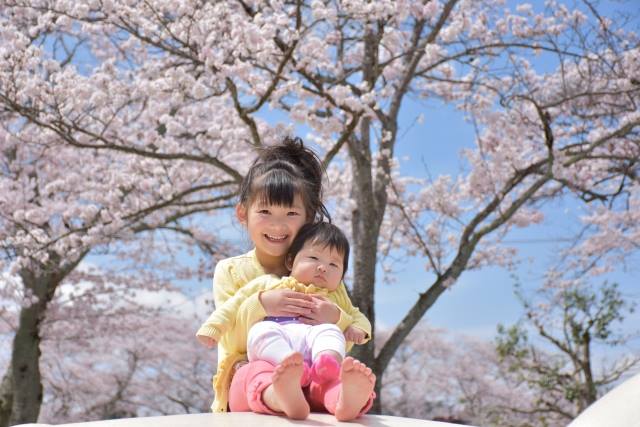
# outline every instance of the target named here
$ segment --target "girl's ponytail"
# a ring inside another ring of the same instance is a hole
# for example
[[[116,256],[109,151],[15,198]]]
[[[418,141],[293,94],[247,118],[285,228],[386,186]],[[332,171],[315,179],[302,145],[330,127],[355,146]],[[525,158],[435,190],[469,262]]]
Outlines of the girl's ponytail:
[[[306,180],[317,185],[321,197],[322,187],[322,179],[325,172],[320,159],[314,151],[304,146],[302,139],[298,137],[285,137],[281,144],[271,146],[262,148],[258,156],[264,163],[274,162],[281,160],[295,165],[303,175]]]

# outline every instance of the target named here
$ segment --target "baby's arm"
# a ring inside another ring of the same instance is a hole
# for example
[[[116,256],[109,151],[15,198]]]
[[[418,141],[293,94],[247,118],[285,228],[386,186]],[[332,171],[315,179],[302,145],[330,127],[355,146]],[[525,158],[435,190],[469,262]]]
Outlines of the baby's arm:
[[[350,324],[344,332],[345,339],[354,343],[355,344],[364,344],[368,339],[366,332]]]
[[[364,314],[362,314],[358,308],[353,305],[346,291],[344,284],[342,282],[336,290],[336,300],[338,301],[338,305],[342,312],[339,323],[337,325],[344,331],[346,340],[358,344],[363,344],[367,342],[371,339],[371,324]],[[353,338],[358,338],[358,341],[350,339],[350,335]],[[349,330],[349,336],[347,336],[347,331]],[[349,322],[345,324],[341,322]],[[353,332],[355,328],[357,332]]]

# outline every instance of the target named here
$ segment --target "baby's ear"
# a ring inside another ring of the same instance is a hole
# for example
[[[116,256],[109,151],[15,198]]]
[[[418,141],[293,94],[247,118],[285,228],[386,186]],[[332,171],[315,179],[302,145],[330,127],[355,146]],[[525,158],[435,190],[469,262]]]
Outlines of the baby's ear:
[[[293,263],[293,258],[291,255],[287,254],[285,258],[285,266],[290,273],[292,271]]]

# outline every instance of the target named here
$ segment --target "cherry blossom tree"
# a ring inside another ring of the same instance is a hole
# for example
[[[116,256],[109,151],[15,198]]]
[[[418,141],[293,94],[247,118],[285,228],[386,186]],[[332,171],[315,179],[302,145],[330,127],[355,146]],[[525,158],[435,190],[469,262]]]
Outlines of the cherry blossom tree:
[[[151,228],[226,204],[247,164],[248,148],[272,143],[297,125],[309,128],[327,167],[336,220],[350,230],[354,247],[353,298],[373,323],[377,255],[396,253],[424,258],[427,269],[424,291],[376,355],[373,342],[355,354],[382,376],[400,344],[437,299],[467,270],[507,262],[514,251],[501,243],[510,230],[543,221],[544,201],[562,197],[576,198],[595,208],[591,220],[603,230],[609,225],[624,233],[630,231],[629,203],[637,199],[638,125],[638,42],[635,35],[616,27],[620,22],[601,16],[591,2],[578,2],[576,9],[552,0],[539,10],[524,4],[511,11],[501,0],[269,1],[93,2],[55,1],[2,1],[0,93],[5,132],[21,141],[55,141],[57,149],[105,159],[103,176],[128,177],[125,185],[120,181],[102,183],[102,195],[120,189],[123,198],[140,193],[155,200],[115,217],[126,218],[127,231]],[[401,175],[395,148],[402,143],[400,119],[410,97],[420,97],[425,103],[453,105],[477,127],[477,135],[464,153],[465,168],[457,176],[409,177]],[[122,236],[126,228],[106,223]],[[147,224],[146,215],[155,216],[151,227]],[[115,173],[111,165],[125,165]]]
[[[124,286],[131,284],[129,279],[114,291],[122,297],[117,307],[111,306],[114,296],[98,295],[98,303],[90,301],[95,298],[94,286],[90,286],[83,292],[76,291],[72,301],[69,296],[53,303],[80,305],[89,302],[92,309],[54,310],[65,318],[56,318],[55,314],[48,316],[43,335],[43,370],[47,373],[44,379],[45,395],[40,419],[44,422],[58,423],[85,420],[201,412],[207,411],[211,402],[211,377],[216,365],[214,355],[194,342],[193,331],[199,324],[203,309],[197,317],[190,300],[177,291],[151,292],[134,292],[129,296]],[[75,312],[78,317],[69,315],[69,311]]]
[[[43,393],[39,368],[41,328],[51,302],[57,290],[92,250],[108,251],[128,258],[136,267],[151,266],[148,258],[153,255],[170,259],[180,252],[180,246],[198,244],[208,255],[223,256],[228,253],[214,235],[182,219],[198,212],[210,212],[227,206],[234,192],[215,194],[215,188],[227,185],[218,181],[212,182],[211,177],[176,164],[172,166],[151,159],[143,163],[116,152],[83,151],[69,145],[61,144],[58,136],[36,125],[14,122],[5,123],[3,145],[2,198],[1,223],[3,263],[19,280],[6,284],[5,290],[17,297],[14,301],[21,308],[13,341],[11,363],[4,377],[2,419],[12,423],[36,420]],[[130,282],[142,289],[155,289],[157,278],[150,277],[148,282]],[[168,242],[153,230],[178,236]],[[203,193],[194,197],[194,188],[199,188]],[[208,274],[213,270],[209,266],[201,265]],[[180,277],[193,273],[184,268]],[[191,182],[188,188],[179,183],[185,180]],[[162,267],[172,267],[172,263],[165,262]]]
[[[529,388],[518,382],[499,361],[493,343],[439,329],[420,323],[403,342],[391,361],[383,382],[383,412],[398,416],[445,421],[459,420],[470,425],[528,425],[535,425],[535,415],[511,412],[504,409],[510,405],[533,403],[535,396]]]
[[[479,339],[432,327],[422,322],[415,327],[398,349],[385,372],[382,390],[383,411],[392,415],[435,420],[460,420],[469,425],[550,426],[564,426],[582,411],[587,403],[605,393],[609,388],[630,375],[638,362],[638,352],[629,339],[632,335],[618,330],[625,312],[633,306],[622,299],[615,286],[595,287],[568,287],[553,280],[554,286],[542,288],[535,299],[527,298],[527,309],[522,322],[510,328],[501,326],[497,341]],[[379,347],[390,336],[391,330],[379,332]],[[613,355],[611,350],[618,347],[626,350]]]
[[[190,298],[152,275],[137,271],[136,277],[124,277],[121,271],[111,271],[84,265],[76,269],[58,289],[54,298],[49,304],[40,328],[42,355],[41,361],[44,392],[40,421],[54,423],[133,416],[202,412],[207,410],[211,400],[211,375],[215,367],[215,359],[211,353],[197,344],[192,333],[208,309],[202,300],[197,308]],[[17,325],[18,312],[14,310],[13,316],[3,315],[4,320]],[[153,288],[145,284],[151,281]]]
[[[91,251],[116,252],[141,267],[152,255],[171,258],[185,245],[197,247],[218,258],[228,253],[215,235],[189,220],[194,214],[214,211],[230,206],[245,159],[241,150],[220,144],[200,148],[201,155],[193,167],[188,154],[134,157],[125,150],[104,150],[104,145],[118,146],[123,138],[136,142],[147,137],[156,144],[176,145],[173,124],[156,122],[163,113],[147,106],[165,105],[140,94],[143,84],[126,78],[127,72],[107,60],[97,64],[88,77],[74,67],[74,55],[81,55],[85,38],[75,38],[63,30],[64,22],[48,26],[37,9],[11,2],[2,6],[0,85],[2,104],[0,134],[0,239],[2,252],[0,267],[19,279],[3,281],[3,291],[11,295],[20,311],[16,321],[10,365],[4,374],[0,394],[0,424],[28,422],[37,419],[43,392],[39,363],[42,326],[50,303],[59,288]],[[160,98],[168,96],[150,82],[146,90]],[[155,282],[137,282],[138,287],[153,289]],[[173,235],[170,243],[154,231]],[[145,127],[145,114],[153,118],[152,126]],[[228,163],[217,160],[221,155]],[[103,146],[90,146],[97,141]],[[134,252],[133,244],[141,246]]]
[[[626,315],[633,311],[635,305],[625,300],[615,284],[606,284],[596,287],[577,283],[573,280],[559,285],[560,280],[542,289],[535,299],[519,294],[519,298],[525,309],[524,321],[509,327],[500,325],[498,331],[497,349],[500,361],[524,383],[537,394],[536,401],[505,408],[523,413],[539,414],[539,420],[561,425],[569,422],[607,391],[622,377],[640,362],[640,356],[632,353],[603,364],[596,359],[597,346],[610,348],[627,346],[634,333],[623,333],[619,328]],[[550,349],[543,348],[528,337],[527,325],[533,330]],[[604,366],[596,366],[597,362]]]

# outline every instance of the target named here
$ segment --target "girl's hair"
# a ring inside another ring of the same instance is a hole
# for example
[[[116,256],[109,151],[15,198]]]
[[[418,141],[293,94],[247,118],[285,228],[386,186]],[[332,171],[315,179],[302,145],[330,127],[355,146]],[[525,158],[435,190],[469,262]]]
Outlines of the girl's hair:
[[[343,232],[336,226],[327,222],[320,222],[313,224],[306,224],[301,227],[293,241],[288,251],[287,255],[292,261],[307,242],[320,245],[324,247],[328,247],[343,255],[343,277],[348,268],[350,246],[347,238]]]
[[[243,206],[248,206],[258,198],[266,204],[273,204],[283,206],[292,206],[295,195],[299,194],[303,201],[308,219],[314,222],[326,220],[331,222],[330,215],[322,201],[322,178],[324,170],[318,157],[313,151],[306,147],[301,139],[297,137],[293,138],[286,137],[281,144],[262,148],[243,180],[240,187],[240,197],[239,201]]]

